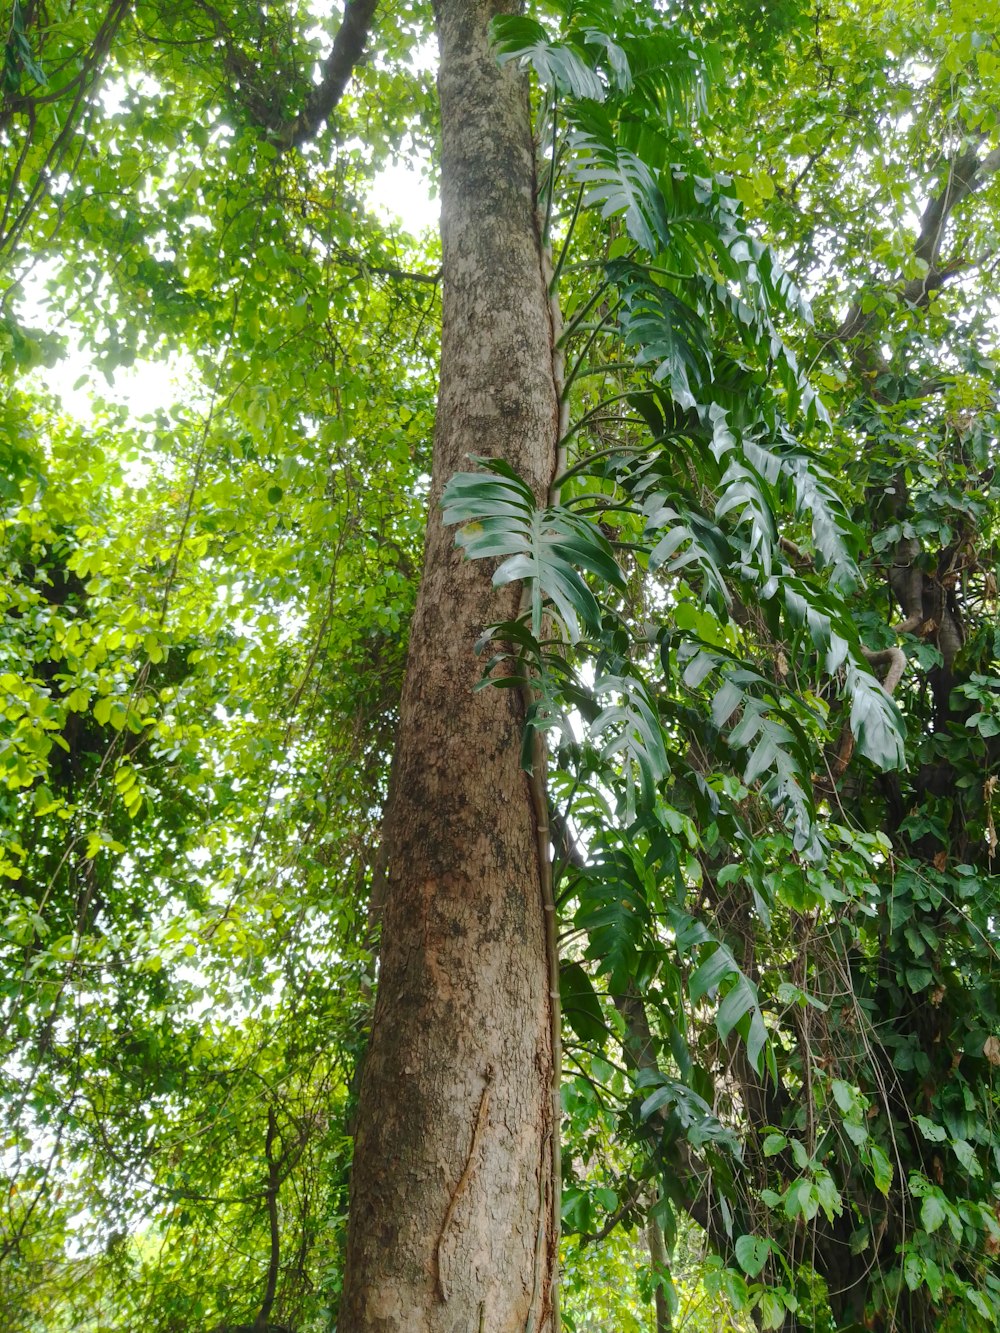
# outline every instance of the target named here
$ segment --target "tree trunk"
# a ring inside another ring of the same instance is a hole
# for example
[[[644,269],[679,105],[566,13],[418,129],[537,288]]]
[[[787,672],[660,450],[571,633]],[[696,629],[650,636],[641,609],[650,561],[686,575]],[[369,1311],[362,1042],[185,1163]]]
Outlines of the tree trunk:
[[[437,0],[442,136],[443,346],[424,572],[413,622],[386,836],[388,853],[378,997],[360,1096],[344,1289],[339,1326],[345,1330],[538,1331],[550,1327],[555,1244],[550,1223],[552,1182],[551,1029],[536,825],[528,778],[519,765],[523,710],[516,690],[472,691],[483,670],[473,645],[484,625],[517,615],[518,588],[493,589],[486,563],[464,561],[439,516],[442,485],[475,454],[504,457],[543,498],[551,481],[557,424],[550,317],[535,209],[534,155],[526,87],[512,67],[499,68],[487,38],[490,18],[516,5],[495,0]]]
[[[653,1277],[656,1284],[654,1288],[655,1333],[672,1333],[673,1326],[666,1292],[660,1278],[669,1272],[669,1260],[662,1227],[654,1218],[650,1218],[647,1227],[647,1240]]]

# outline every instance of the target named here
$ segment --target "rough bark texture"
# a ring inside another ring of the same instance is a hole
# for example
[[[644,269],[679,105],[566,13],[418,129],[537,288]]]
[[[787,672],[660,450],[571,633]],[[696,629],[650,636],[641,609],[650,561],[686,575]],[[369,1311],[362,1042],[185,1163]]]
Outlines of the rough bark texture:
[[[551,480],[557,420],[549,316],[534,205],[534,160],[526,91],[515,70],[498,68],[488,40],[488,20],[511,6],[492,0],[439,0],[444,316],[441,378],[424,574],[414,619],[387,831],[387,884],[379,990],[361,1090],[344,1292],[338,1327],[348,1330],[540,1331],[550,1326],[554,1250],[549,1223],[552,1052],[538,853],[528,778],[519,766],[522,706],[516,690],[472,691],[483,669],[472,648],[482,626],[517,614],[518,588],[492,589],[486,563],[465,562],[439,520],[441,487],[473,454],[504,456],[543,497]]]

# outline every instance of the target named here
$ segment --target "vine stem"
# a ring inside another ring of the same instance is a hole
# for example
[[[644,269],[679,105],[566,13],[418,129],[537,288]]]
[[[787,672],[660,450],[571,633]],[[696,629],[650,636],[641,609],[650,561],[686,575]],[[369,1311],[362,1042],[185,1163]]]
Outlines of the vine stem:
[[[550,1009],[552,1062],[551,1087],[551,1174],[549,1226],[554,1272],[551,1297],[551,1333],[560,1333],[558,1249],[561,1223],[561,1010],[559,976],[558,934],[552,868],[551,841],[546,773],[547,761],[546,748],[539,728],[534,726],[531,747],[532,764],[529,783],[535,820]],[[559,502],[559,482],[566,468],[565,441],[568,429],[569,409],[563,398],[565,362],[561,344],[562,322],[550,249],[543,245],[542,254],[543,277],[549,296],[553,378],[557,408],[555,421],[556,455],[547,501],[551,507]],[[521,689],[527,723],[536,700],[532,680],[526,674]],[[527,583],[522,587],[520,615],[529,614],[533,591]]]

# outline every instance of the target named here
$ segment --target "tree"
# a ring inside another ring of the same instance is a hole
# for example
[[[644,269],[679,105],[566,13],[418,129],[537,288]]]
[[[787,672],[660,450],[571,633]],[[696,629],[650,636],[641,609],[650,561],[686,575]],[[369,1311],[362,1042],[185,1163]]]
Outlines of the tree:
[[[375,164],[436,125],[437,102],[418,78],[415,119],[400,76],[428,17],[405,8],[375,23],[371,57],[348,83],[374,7],[354,0],[324,43],[292,7],[113,6],[103,15],[13,7],[4,70],[5,263],[55,255],[76,322],[106,368],[168,345],[190,350],[202,386],[184,407],[140,423],[111,408],[89,428],[62,421],[22,371],[57,354],[52,341],[6,315],[6,605],[3,627],[5,1088],[11,1175],[2,1240],[7,1322],[29,1328],[99,1316],[163,1328],[327,1325],[452,1327],[554,1326],[557,1224],[563,1221],[566,1325],[631,1320],[654,1298],[660,1328],[692,1281],[713,1307],[771,1328],[991,1328],[998,1322],[992,1071],[1000,1059],[993,890],[996,665],[993,538],[996,375],[988,310],[996,197],[995,39],[969,11],[731,6],[727,13],[569,2],[522,16],[491,4],[440,3],[443,263],[364,220],[356,199]],[[446,297],[434,458],[427,455],[437,278]],[[357,1138],[346,1287],[339,1299],[349,1129]],[[382,926],[375,1028],[356,1099],[372,987],[368,953]],[[412,620],[408,681],[397,705],[421,544],[426,571]],[[640,1227],[651,1253],[630,1296]]]
[[[542,862],[550,855],[531,783],[520,762],[523,713],[518,694],[473,690],[481,671],[473,646],[484,625],[517,617],[517,587],[494,590],[487,570],[463,560],[439,514],[444,485],[472,451],[501,458],[525,477],[539,504],[547,498],[555,464],[559,391],[535,193],[535,169],[526,86],[511,66],[500,69],[490,43],[489,22],[508,5],[443,1],[436,9],[441,52],[443,337],[441,374],[423,575],[413,619],[386,831],[387,868],[378,999],[361,1091],[343,1313],[352,1328],[550,1327],[557,1239],[553,1178],[553,1017],[549,986]]]

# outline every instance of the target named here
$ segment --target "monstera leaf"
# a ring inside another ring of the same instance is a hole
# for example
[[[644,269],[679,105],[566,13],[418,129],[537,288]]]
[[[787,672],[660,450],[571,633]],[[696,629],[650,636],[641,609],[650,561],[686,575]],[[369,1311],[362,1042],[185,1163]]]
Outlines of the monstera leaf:
[[[498,58],[502,64],[513,59],[531,66],[542,84],[575,97],[604,101],[605,89],[599,76],[572,46],[566,43],[552,40],[542,25],[533,19],[520,16],[503,16],[492,23],[492,33]],[[620,70],[622,57],[619,53],[617,64]]]
[[[601,609],[580,571],[587,570],[608,585],[623,591],[626,582],[607,540],[595,524],[561,506],[539,508],[531,489],[501,460],[482,460],[488,472],[458,474],[449,481],[443,497],[444,522],[463,525],[457,539],[470,558],[504,557],[492,577],[496,585],[522,580],[529,586],[531,601],[531,630],[536,640],[541,634],[545,606],[558,615],[571,642],[579,642],[585,629],[594,636],[601,633]]]

